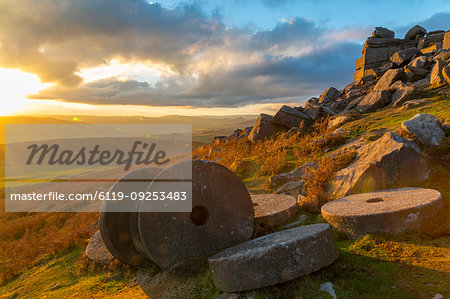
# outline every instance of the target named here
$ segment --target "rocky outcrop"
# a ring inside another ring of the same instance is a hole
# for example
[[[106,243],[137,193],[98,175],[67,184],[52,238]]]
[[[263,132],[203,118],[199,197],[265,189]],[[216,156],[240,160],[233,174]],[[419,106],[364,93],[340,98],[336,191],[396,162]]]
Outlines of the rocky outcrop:
[[[373,38],[374,37],[383,38],[394,38],[395,34],[394,32],[386,28],[382,27],[375,27],[375,29],[372,33]]]
[[[354,82],[360,84],[364,84],[371,81],[380,78],[385,72],[393,67],[401,67],[407,65],[409,61],[418,56],[430,56],[437,55],[450,48],[450,38],[449,34],[443,31],[433,31],[425,35],[426,29],[420,26],[416,25],[408,31],[404,39],[394,38],[391,33],[391,37],[380,37],[388,35],[376,34],[377,30],[375,30],[373,35],[367,39],[362,52],[362,57],[357,60],[355,65]],[[417,70],[414,72],[414,68],[425,68],[425,65],[411,65],[407,68],[412,72],[419,76],[409,75],[411,81],[418,80],[418,76],[426,77],[427,73],[423,70]],[[421,61],[425,58],[420,58]]]
[[[421,54],[426,55],[430,54],[433,55],[437,53],[438,51],[442,49],[442,43],[437,43],[429,46],[420,50]]]
[[[302,112],[294,108],[284,105],[280,109],[275,115],[271,121],[272,124],[277,125],[283,126],[289,129],[294,127],[307,128],[312,124],[312,120],[309,116]]]
[[[421,39],[417,45],[418,50],[421,50],[433,45],[433,44],[442,43],[444,39],[445,32],[438,32],[434,34],[430,34],[425,37]]]
[[[434,87],[438,87],[447,83],[442,73],[443,69],[449,64],[447,62],[440,59],[438,59],[433,67],[431,71],[430,84]]]
[[[306,164],[300,167],[293,170],[293,171],[272,176],[269,180],[270,184],[273,188],[276,188],[285,184],[291,181],[296,181],[301,180],[305,170],[311,167],[317,167],[317,163],[306,163]]]
[[[249,135],[253,128],[253,126],[251,127],[247,127],[244,129],[235,129],[233,133],[231,135],[225,136],[216,136],[212,137],[212,143],[216,145],[220,144],[220,143],[229,141],[234,140],[238,140],[247,139]]]
[[[393,83],[397,81],[402,79],[404,74],[403,69],[399,68],[400,69],[391,69],[385,72],[383,76],[380,78],[376,84],[373,89],[375,91],[388,90]]]
[[[285,127],[277,124],[272,123],[272,121],[273,117],[269,115],[265,114],[260,114],[248,136],[248,139],[253,142],[264,140],[266,138],[268,138],[281,131],[285,131],[286,129]]]
[[[413,82],[417,81],[427,76],[427,75],[431,72],[427,69],[408,65],[404,68],[407,79],[407,81]]]
[[[438,60],[439,59],[444,60],[442,61],[450,62],[450,50],[444,50],[434,56],[432,59],[434,61]]]
[[[276,188],[276,193],[279,194],[284,194],[292,196],[296,198],[297,198],[298,195],[305,195],[304,186],[304,181],[302,180],[298,180],[294,181],[290,181],[286,183],[277,189]]]
[[[415,26],[408,30],[408,31],[405,35],[404,39],[408,39],[413,40],[424,37],[427,33],[427,30],[424,28],[418,25],[415,25]]]
[[[403,122],[402,129],[409,133],[413,134],[423,145],[428,146],[439,146],[442,140],[445,136],[442,126],[441,122],[433,115],[422,113],[416,115],[408,121]]]
[[[328,104],[329,103],[333,102],[339,97],[340,93],[336,88],[332,87],[330,87],[322,93],[322,94],[319,98],[318,103]]]
[[[391,101],[392,105],[395,107],[399,107],[405,102],[411,99],[415,95],[416,89],[416,88],[410,85],[405,84],[401,81],[396,81],[391,87],[392,89],[396,89],[392,96]]]
[[[280,131],[289,131],[284,137],[305,133],[311,126],[315,122],[326,117],[331,117],[329,127],[336,127],[346,120],[338,116],[354,111],[362,113],[375,112],[389,105],[400,107],[406,102],[412,99],[430,87],[437,88],[450,83],[450,50],[447,50],[450,37],[449,32],[437,31],[426,33],[426,29],[417,25],[408,31],[404,39],[395,38],[393,32],[383,27],[377,27],[371,37],[367,38],[362,51],[363,56],[356,61],[354,81],[341,90],[331,87],[324,91],[318,98],[314,97],[308,100],[303,107],[295,107],[283,106],[270,121],[266,115],[264,119],[258,119],[248,138],[253,141],[262,140]],[[228,140],[231,136],[218,138],[221,140]],[[415,103],[410,103],[406,107],[412,107]],[[446,94],[445,89],[438,92]]]
[[[364,83],[370,80],[379,78],[386,70],[390,68],[389,63],[391,63],[390,58],[398,51],[417,46],[418,40],[400,39],[394,38],[392,34],[390,38],[382,37],[378,37],[375,33],[374,36],[368,38],[363,48],[362,57],[357,60],[355,66],[354,81]]]
[[[331,128],[336,128],[349,121],[353,119],[354,118],[350,115],[348,114],[344,114],[342,115],[338,115],[332,118],[328,121],[328,127]]]
[[[450,65],[448,65],[442,69],[442,75],[445,80],[448,83],[446,84],[450,84]]]
[[[443,45],[443,49],[450,50],[450,31],[449,31],[444,34]]]
[[[357,105],[356,108],[359,111],[363,113],[372,112],[382,108],[387,105],[391,101],[390,97],[392,93],[390,90],[374,90],[363,98]]]
[[[358,150],[356,159],[348,167],[341,170],[333,177],[328,189],[328,193],[331,198],[339,198],[348,194],[358,193],[384,189],[396,182],[403,183],[414,183],[422,181],[428,178],[429,174],[429,170],[427,164],[420,154],[420,150],[416,144],[403,138],[392,132],[387,132],[379,139],[363,146]]]
[[[430,99],[418,99],[414,100],[406,101],[407,102],[403,103],[402,108],[404,110],[415,108],[431,103],[433,101]]]
[[[398,51],[393,55],[390,57],[390,61],[392,61],[395,65],[399,66],[403,66],[409,62],[419,51],[414,47],[412,47],[410,48]]]
[[[420,57],[417,57],[407,65],[415,68],[425,68],[426,65],[428,61],[427,57],[423,56],[418,56]]]
[[[333,116],[337,114],[328,107],[328,106],[317,104],[313,105],[311,105],[307,108],[304,111],[305,114],[309,116],[312,120],[316,121],[316,120],[329,116]]]

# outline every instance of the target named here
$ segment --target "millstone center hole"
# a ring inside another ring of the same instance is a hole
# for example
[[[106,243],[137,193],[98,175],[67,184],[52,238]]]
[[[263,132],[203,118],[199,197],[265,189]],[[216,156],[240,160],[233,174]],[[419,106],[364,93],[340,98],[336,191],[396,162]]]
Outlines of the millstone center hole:
[[[197,206],[192,209],[191,216],[191,220],[194,225],[199,226],[203,226],[208,222],[209,218],[209,212],[206,207],[202,206]]]
[[[368,203],[374,203],[381,202],[387,199],[379,197],[377,198],[372,198],[365,201]]]

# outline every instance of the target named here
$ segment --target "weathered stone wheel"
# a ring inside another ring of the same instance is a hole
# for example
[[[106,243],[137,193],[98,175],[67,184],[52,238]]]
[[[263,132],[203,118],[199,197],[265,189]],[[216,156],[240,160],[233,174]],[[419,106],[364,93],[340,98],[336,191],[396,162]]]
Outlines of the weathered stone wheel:
[[[288,281],[318,270],[329,265],[337,259],[338,251],[333,238],[330,225],[325,223],[320,223],[290,229],[267,235],[235,246],[210,257],[208,263],[215,283],[220,290],[227,292],[236,292],[260,288]]]
[[[436,220],[444,207],[440,192],[432,189],[412,188],[403,188],[401,189],[394,189],[375,192],[350,195],[330,202],[321,207],[322,215],[333,227],[344,232],[351,237],[359,237],[369,233],[381,232],[393,234],[411,230],[420,230],[422,226],[426,226]]]
[[[281,194],[263,194],[259,195],[250,195],[254,206],[255,214],[255,223],[259,224],[263,224],[264,226],[273,227],[281,224],[289,219],[295,215],[298,209],[297,204],[297,200],[292,196]]]
[[[164,181],[174,179],[185,179],[189,177],[184,170],[192,166],[192,212],[161,212],[147,213],[152,208],[144,206],[153,204],[144,200],[140,207],[137,222],[140,242],[144,248],[146,256],[164,268],[172,267],[188,259],[202,256],[206,256],[225,248],[241,243],[250,239],[253,231],[254,210],[250,196],[244,184],[232,171],[221,165],[213,162],[202,160],[181,162],[166,169],[159,174],[156,181]],[[163,183],[152,184],[147,191],[161,190]]]
[[[132,265],[143,265],[147,260],[138,248],[134,245],[132,236],[138,233],[134,231],[137,225],[130,225],[131,220],[136,218],[134,215],[137,211],[138,203],[131,200],[131,198],[125,198],[121,201],[105,201],[99,220],[101,235],[104,242],[110,253],[116,258],[125,263]],[[113,185],[109,192],[123,192],[124,196],[129,195],[133,192],[145,192],[153,179],[161,172],[161,168],[149,167],[145,167],[132,171],[123,177]],[[135,210],[136,212],[122,212]]]

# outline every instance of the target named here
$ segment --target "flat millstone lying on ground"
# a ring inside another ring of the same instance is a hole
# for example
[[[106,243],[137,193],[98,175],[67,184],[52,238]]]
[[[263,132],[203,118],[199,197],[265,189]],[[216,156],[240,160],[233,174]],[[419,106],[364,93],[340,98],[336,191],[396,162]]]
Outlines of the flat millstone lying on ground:
[[[322,215],[331,225],[352,237],[358,237],[368,233],[382,232],[387,233],[394,234],[405,231],[418,230],[427,225],[431,224],[436,220],[443,209],[444,205],[440,192],[432,189],[412,188],[403,188],[401,189],[394,189],[375,192],[350,195],[333,201],[326,204],[322,207]]]
[[[333,238],[330,225],[325,223],[311,225],[294,228],[267,235],[241,244],[223,251],[209,258],[208,262],[214,281],[218,288],[225,292],[236,292],[260,288],[288,281],[318,270],[331,264],[338,256],[338,251]]]
[[[292,196],[281,194],[262,194],[260,195],[251,195],[255,213],[255,223],[259,223],[268,226],[275,226],[279,225],[288,220],[296,214],[297,210],[297,203],[296,199]]]
[[[85,253],[86,251],[86,256],[91,260],[99,263],[106,264],[114,258],[108,250],[103,241],[100,231],[97,231],[91,239],[88,244]]]
[[[199,273],[205,270],[206,266],[205,260],[200,260],[196,259],[188,262],[184,265],[155,274],[151,270],[149,274],[145,269],[140,270],[135,278],[142,290],[149,298],[167,299],[178,298],[189,299],[200,298],[200,291],[197,287]]]

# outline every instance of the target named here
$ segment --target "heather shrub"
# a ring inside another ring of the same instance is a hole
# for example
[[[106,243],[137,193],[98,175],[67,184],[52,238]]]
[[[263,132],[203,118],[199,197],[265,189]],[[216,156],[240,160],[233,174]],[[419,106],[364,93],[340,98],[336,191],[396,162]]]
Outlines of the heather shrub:
[[[349,151],[333,157],[325,156],[318,161],[318,167],[308,167],[302,178],[305,182],[304,186],[306,194],[306,197],[299,197],[299,204],[301,208],[307,211],[315,213],[320,213],[320,207],[329,201],[329,199],[326,190],[326,185],[335,173],[341,169],[347,167],[354,159],[357,153],[353,151]]]

